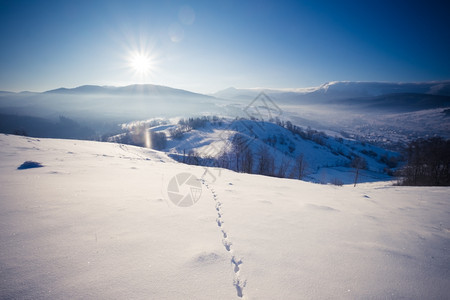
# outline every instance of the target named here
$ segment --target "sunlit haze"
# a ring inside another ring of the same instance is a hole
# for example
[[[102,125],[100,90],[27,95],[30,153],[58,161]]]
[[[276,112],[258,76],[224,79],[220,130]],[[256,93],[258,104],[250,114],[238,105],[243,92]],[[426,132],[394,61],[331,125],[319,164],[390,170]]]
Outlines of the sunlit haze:
[[[126,85],[136,83],[150,83],[175,87],[203,93],[214,92],[231,86],[239,88],[265,87],[270,88],[300,88],[314,86],[331,81],[389,81],[394,82],[442,80],[450,78],[450,54],[448,6],[444,1],[252,1],[0,1],[0,29],[2,40],[0,51],[0,90],[15,91],[43,91],[60,87],[74,87],[87,84],[102,85]]]

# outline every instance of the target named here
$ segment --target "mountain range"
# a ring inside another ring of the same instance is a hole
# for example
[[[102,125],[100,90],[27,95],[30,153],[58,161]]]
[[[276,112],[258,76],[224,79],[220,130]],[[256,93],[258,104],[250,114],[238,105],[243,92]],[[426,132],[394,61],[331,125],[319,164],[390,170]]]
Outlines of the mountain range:
[[[410,83],[376,82],[362,82],[340,81],[328,82],[316,87],[291,89],[273,89],[263,88],[241,89],[231,87],[217,92],[212,95],[223,98],[243,98],[256,95],[259,91],[263,91],[268,94],[293,95],[321,95],[338,99],[352,97],[364,97],[377,96],[385,94],[404,93],[431,94],[435,95],[450,96],[450,80],[438,81]]]
[[[58,123],[61,116],[80,122],[83,127],[89,127],[98,135],[114,131],[118,124],[154,118],[183,118],[202,115],[215,115],[225,117],[240,117],[261,118],[261,116],[249,114],[249,110],[260,112],[265,110],[269,112],[270,117],[281,117],[300,126],[311,126],[321,130],[345,131],[360,135],[372,134],[385,126],[387,118],[404,118],[398,114],[413,113],[417,115],[407,117],[409,121],[417,119],[421,121],[410,123],[406,132],[403,124],[396,124],[397,127],[389,131],[401,132],[402,137],[418,137],[432,133],[420,131],[424,124],[437,124],[432,126],[439,134],[448,132],[449,120],[440,112],[450,107],[450,80],[415,83],[361,82],[329,82],[316,87],[296,89],[268,89],[264,88],[244,89],[229,88],[209,95],[154,84],[138,84],[118,87],[110,86],[85,85],[74,88],[59,88],[39,93],[35,92],[0,92],[0,132],[7,133],[20,129],[29,132],[39,128],[49,128],[48,122]],[[267,98],[263,101],[257,97],[262,94]],[[41,122],[40,126],[30,125]],[[388,121],[391,129],[392,122]],[[269,108],[267,100],[271,102]]]
[[[379,108],[396,108],[400,107],[406,111],[450,106],[450,81],[438,81],[434,82],[412,83],[357,82],[334,82],[326,83],[318,87],[299,89],[284,90],[280,89],[242,89],[230,88],[217,92],[213,95],[220,98],[231,99],[239,101],[247,101],[254,98],[261,92],[263,92],[278,102],[285,104],[328,104],[349,106],[350,105],[362,108],[368,104],[374,104]],[[421,105],[417,105],[420,101]]]

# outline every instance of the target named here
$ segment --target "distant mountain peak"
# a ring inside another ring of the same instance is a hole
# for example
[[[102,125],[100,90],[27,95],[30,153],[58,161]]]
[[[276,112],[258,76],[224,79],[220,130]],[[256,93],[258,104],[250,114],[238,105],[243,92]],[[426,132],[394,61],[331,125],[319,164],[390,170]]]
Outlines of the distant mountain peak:
[[[132,85],[120,86],[108,86],[88,85],[84,85],[73,88],[64,88],[64,87],[44,92],[44,93],[55,94],[82,94],[103,95],[101,94],[110,95],[125,95],[123,94],[132,95],[166,95],[170,94],[177,95],[193,96],[202,97],[208,97],[205,95],[196,93],[181,89],[173,88],[165,86],[152,84],[130,84]]]

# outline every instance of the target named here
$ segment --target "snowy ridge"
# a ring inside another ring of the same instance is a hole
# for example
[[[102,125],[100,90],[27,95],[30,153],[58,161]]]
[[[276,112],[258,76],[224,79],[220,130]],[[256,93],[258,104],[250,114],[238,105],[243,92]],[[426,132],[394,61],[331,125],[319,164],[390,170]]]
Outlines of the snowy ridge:
[[[244,99],[247,97],[256,97],[261,91],[279,98],[281,101],[283,97],[289,96],[289,93],[301,96],[306,95],[313,97],[317,95],[330,93],[333,97],[344,98],[348,98],[374,96],[396,93],[416,93],[442,95],[450,96],[450,81],[444,81],[420,82],[375,82],[353,81],[333,81],[325,83],[315,87],[301,88],[286,88],[282,89],[254,88],[241,89],[231,88],[225,89],[212,95],[228,99]]]
[[[191,130],[183,134],[183,138],[169,138],[167,146],[164,150],[179,161],[187,160],[182,157],[192,152],[205,159],[204,165],[215,166],[208,159],[217,159],[225,154],[232,161],[232,141],[236,134],[247,140],[248,146],[254,157],[253,173],[257,173],[258,163],[258,153],[262,147],[269,147],[270,153],[274,158],[275,168],[275,175],[279,173],[282,164],[287,165],[286,169],[280,177],[289,177],[293,170],[296,159],[299,155],[303,155],[307,165],[304,180],[323,183],[330,183],[337,179],[348,184],[354,182],[354,175],[350,163],[355,154],[362,157],[367,161],[367,170],[363,171],[360,181],[364,182],[391,179],[384,170],[389,168],[383,160],[398,157],[398,153],[386,150],[379,147],[354,140],[340,137],[332,137],[322,133],[308,129],[303,129],[305,136],[299,135],[277,124],[264,122],[243,119],[239,120],[221,120],[220,123],[208,122],[205,126]],[[172,125],[162,128],[156,127],[157,132],[161,131],[170,137],[172,129],[178,125]]]

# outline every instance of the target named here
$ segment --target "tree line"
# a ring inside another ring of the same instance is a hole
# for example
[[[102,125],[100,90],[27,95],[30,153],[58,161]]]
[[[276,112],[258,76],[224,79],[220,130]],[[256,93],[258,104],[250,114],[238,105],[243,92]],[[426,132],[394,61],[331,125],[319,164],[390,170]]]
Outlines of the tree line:
[[[446,140],[440,137],[433,137],[426,139],[418,139],[409,143],[405,153],[407,161],[406,165],[402,168],[398,174],[401,178],[400,183],[401,185],[424,186],[450,186],[450,140]]]
[[[295,158],[290,159],[286,157],[282,156],[281,161],[276,162],[276,157],[275,150],[267,145],[261,145],[257,150],[252,150],[249,146],[249,138],[237,132],[231,139],[231,143],[228,151],[224,151],[216,157],[207,157],[197,155],[194,151],[190,151],[181,155],[172,155],[173,158],[184,163],[190,164],[216,167],[229,169],[237,172],[253,174],[257,174],[275,177],[285,178],[302,179],[307,175],[307,163],[303,154],[300,154]]]

